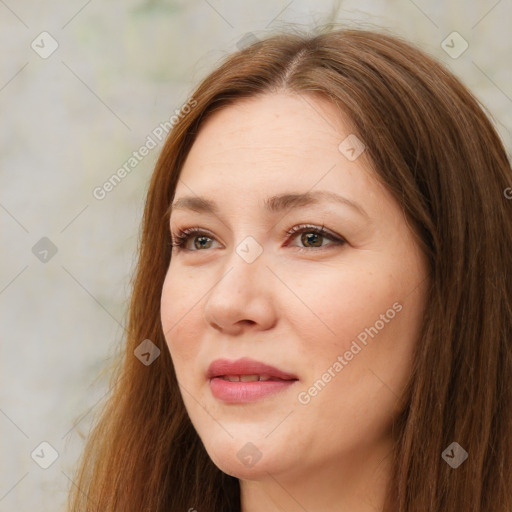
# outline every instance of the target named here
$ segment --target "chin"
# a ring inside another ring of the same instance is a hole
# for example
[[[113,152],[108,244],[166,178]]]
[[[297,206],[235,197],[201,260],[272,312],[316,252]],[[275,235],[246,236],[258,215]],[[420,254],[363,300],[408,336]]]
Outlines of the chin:
[[[284,460],[279,454],[273,453],[274,447],[268,440],[257,441],[239,441],[240,437],[224,439],[223,442],[218,442],[205,443],[206,450],[214,463],[220,470],[227,474],[240,479],[256,480],[264,477],[268,477],[268,473],[279,473],[282,469]]]

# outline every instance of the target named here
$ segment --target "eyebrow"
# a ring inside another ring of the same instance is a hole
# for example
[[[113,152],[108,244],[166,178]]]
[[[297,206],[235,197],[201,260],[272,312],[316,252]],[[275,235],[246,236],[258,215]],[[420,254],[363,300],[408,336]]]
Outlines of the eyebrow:
[[[278,213],[288,209],[296,209],[302,207],[320,204],[324,201],[334,202],[349,207],[357,213],[367,218],[370,218],[366,211],[357,203],[340,195],[327,191],[314,191],[316,192],[296,193],[287,193],[269,197],[264,202],[264,208],[271,213]],[[202,213],[211,213],[215,215],[219,215],[219,209],[215,201],[199,196],[185,196],[178,199],[171,204],[168,210],[170,216],[174,210],[190,210]]]

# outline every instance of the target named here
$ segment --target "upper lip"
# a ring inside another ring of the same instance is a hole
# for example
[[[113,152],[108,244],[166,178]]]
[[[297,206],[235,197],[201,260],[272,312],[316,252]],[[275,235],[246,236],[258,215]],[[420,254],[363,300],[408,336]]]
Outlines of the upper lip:
[[[271,377],[279,378],[285,380],[298,380],[296,376],[270,365],[248,358],[243,358],[232,361],[225,359],[217,359],[211,363],[207,371],[207,379],[223,376],[254,375],[267,375]]]

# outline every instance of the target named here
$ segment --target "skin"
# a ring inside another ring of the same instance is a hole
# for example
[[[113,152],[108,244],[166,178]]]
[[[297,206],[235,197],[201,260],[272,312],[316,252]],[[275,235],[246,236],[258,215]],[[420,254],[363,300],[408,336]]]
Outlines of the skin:
[[[391,425],[404,403],[398,400],[410,376],[412,356],[423,316],[428,278],[426,261],[398,203],[375,177],[365,152],[352,162],[337,147],[352,132],[343,114],[324,98],[281,92],[245,99],[220,110],[205,122],[184,164],[173,201],[187,195],[203,196],[218,202],[218,215],[179,209],[171,212],[170,231],[198,227],[208,231],[206,242],[198,243],[202,235],[192,234],[184,250],[174,249],[162,293],[161,320],[186,409],[211,459],[223,471],[240,479],[243,512],[280,511],[330,511],[373,512],[382,508],[391,468]],[[280,393],[246,404],[226,404],[213,397],[205,374],[210,363],[217,358],[237,359],[246,356],[294,373],[300,380]],[[329,190],[360,204],[367,216],[345,205],[327,202],[271,214],[263,208],[263,200],[274,194]],[[332,371],[333,363],[348,350],[358,334],[373,325],[396,303],[402,307],[364,346],[340,371]],[[342,244],[306,233],[287,236],[287,230],[302,223],[322,227],[347,240]],[[263,252],[250,264],[235,249],[248,235],[256,239]],[[297,399],[330,369],[335,376],[305,405]],[[243,464],[236,454],[249,441],[261,452],[261,459],[250,467]]]

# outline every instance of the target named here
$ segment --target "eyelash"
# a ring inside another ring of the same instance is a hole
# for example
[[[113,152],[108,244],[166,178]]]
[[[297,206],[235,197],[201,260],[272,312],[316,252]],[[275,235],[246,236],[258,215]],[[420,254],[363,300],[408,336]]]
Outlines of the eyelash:
[[[347,242],[342,238],[337,236],[332,233],[325,231],[323,224],[321,228],[313,225],[300,224],[302,225],[295,226],[286,232],[288,238],[301,234],[305,232],[310,233],[314,233],[330,240],[336,243],[333,245],[343,245]],[[179,229],[173,237],[173,241],[169,245],[176,248],[178,251],[185,250],[191,252],[200,252],[200,250],[189,250],[184,247],[186,243],[193,235],[197,236],[202,235],[212,239],[209,234],[196,227],[193,228]],[[298,252],[308,252],[315,251],[324,247],[324,246],[314,248],[298,247]]]

